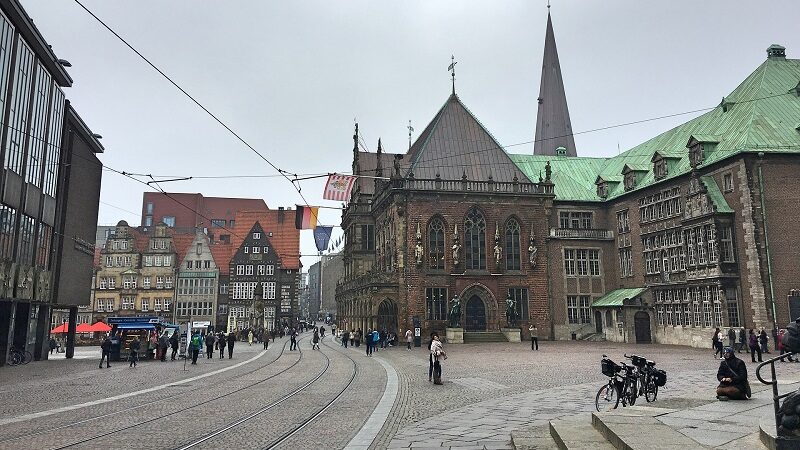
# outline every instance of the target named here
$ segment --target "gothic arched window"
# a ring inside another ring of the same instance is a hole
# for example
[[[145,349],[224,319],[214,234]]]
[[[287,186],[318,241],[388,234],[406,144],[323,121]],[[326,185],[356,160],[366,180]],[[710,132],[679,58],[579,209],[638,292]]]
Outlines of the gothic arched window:
[[[467,215],[465,222],[465,257],[466,269],[486,270],[485,233],[486,225],[484,217],[477,208],[472,208]]]
[[[521,265],[520,232],[520,227],[518,221],[511,219],[506,223],[505,236],[505,246],[506,268],[508,270],[521,270]]]
[[[429,266],[432,269],[444,269],[445,242],[444,233],[445,228],[443,221],[439,218],[435,218],[429,223],[428,236],[428,244]]]

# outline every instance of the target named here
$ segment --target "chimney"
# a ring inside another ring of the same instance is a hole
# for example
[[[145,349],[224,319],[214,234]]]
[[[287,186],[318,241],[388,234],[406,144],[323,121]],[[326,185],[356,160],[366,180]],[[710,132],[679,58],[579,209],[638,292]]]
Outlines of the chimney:
[[[777,44],[773,44],[768,47],[767,51],[768,59],[785,59],[786,54],[785,53],[785,47]]]
[[[278,207],[278,209],[277,222],[280,224],[284,222],[285,214],[285,208],[281,206],[282,207]]]

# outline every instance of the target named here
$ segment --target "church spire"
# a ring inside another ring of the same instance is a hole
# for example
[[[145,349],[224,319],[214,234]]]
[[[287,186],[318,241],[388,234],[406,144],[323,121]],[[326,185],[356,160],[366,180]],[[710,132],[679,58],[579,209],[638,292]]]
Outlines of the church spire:
[[[548,3],[548,15],[543,60],[537,116],[534,149],[534,154],[549,155],[554,156],[558,155],[557,148],[562,147],[566,150],[563,154],[567,156],[577,156],[562,77],[550,13],[550,7]]]

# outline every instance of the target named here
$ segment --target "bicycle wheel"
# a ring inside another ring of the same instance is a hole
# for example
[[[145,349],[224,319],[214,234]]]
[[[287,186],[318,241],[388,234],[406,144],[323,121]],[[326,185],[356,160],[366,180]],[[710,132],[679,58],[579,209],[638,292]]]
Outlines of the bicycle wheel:
[[[626,388],[625,394],[627,398],[627,406],[634,406],[638,395],[637,388],[637,382],[636,378],[632,378],[627,381],[626,385],[627,389]]]
[[[20,353],[22,360],[21,359],[21,364],[26,364],[32,361],[33,360],[33,356],[31,352],[27,351],[23,353]]]
[[[645,392],[645,397],[647,402],[655,402],[658,394],[658,387],[653,380],[650,380],[647,385]]]
[[[17,352],[11,352],[9,355],[8,360],[8,364],[12,366],[20,365],[21,361],[21,355]]]
[[[600,388],[596,396],[596,409],[598,412],[609,411],[617,408],[619,401],[619,396],[616,388],[610,383]]]

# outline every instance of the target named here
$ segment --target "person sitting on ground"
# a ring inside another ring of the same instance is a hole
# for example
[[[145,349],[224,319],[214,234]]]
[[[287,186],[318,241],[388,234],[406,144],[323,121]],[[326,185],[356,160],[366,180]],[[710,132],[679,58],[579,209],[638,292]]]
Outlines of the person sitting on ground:
[[[747,378],[747,368],[743,360],[737,358],[731,347],[725,347],[723,353],[723,361],[721,361],[717,376],[720,383],[716,390],[717,398],[722,401],[731,400],[743,400],[749,398],[751,394],[750,387]]]

